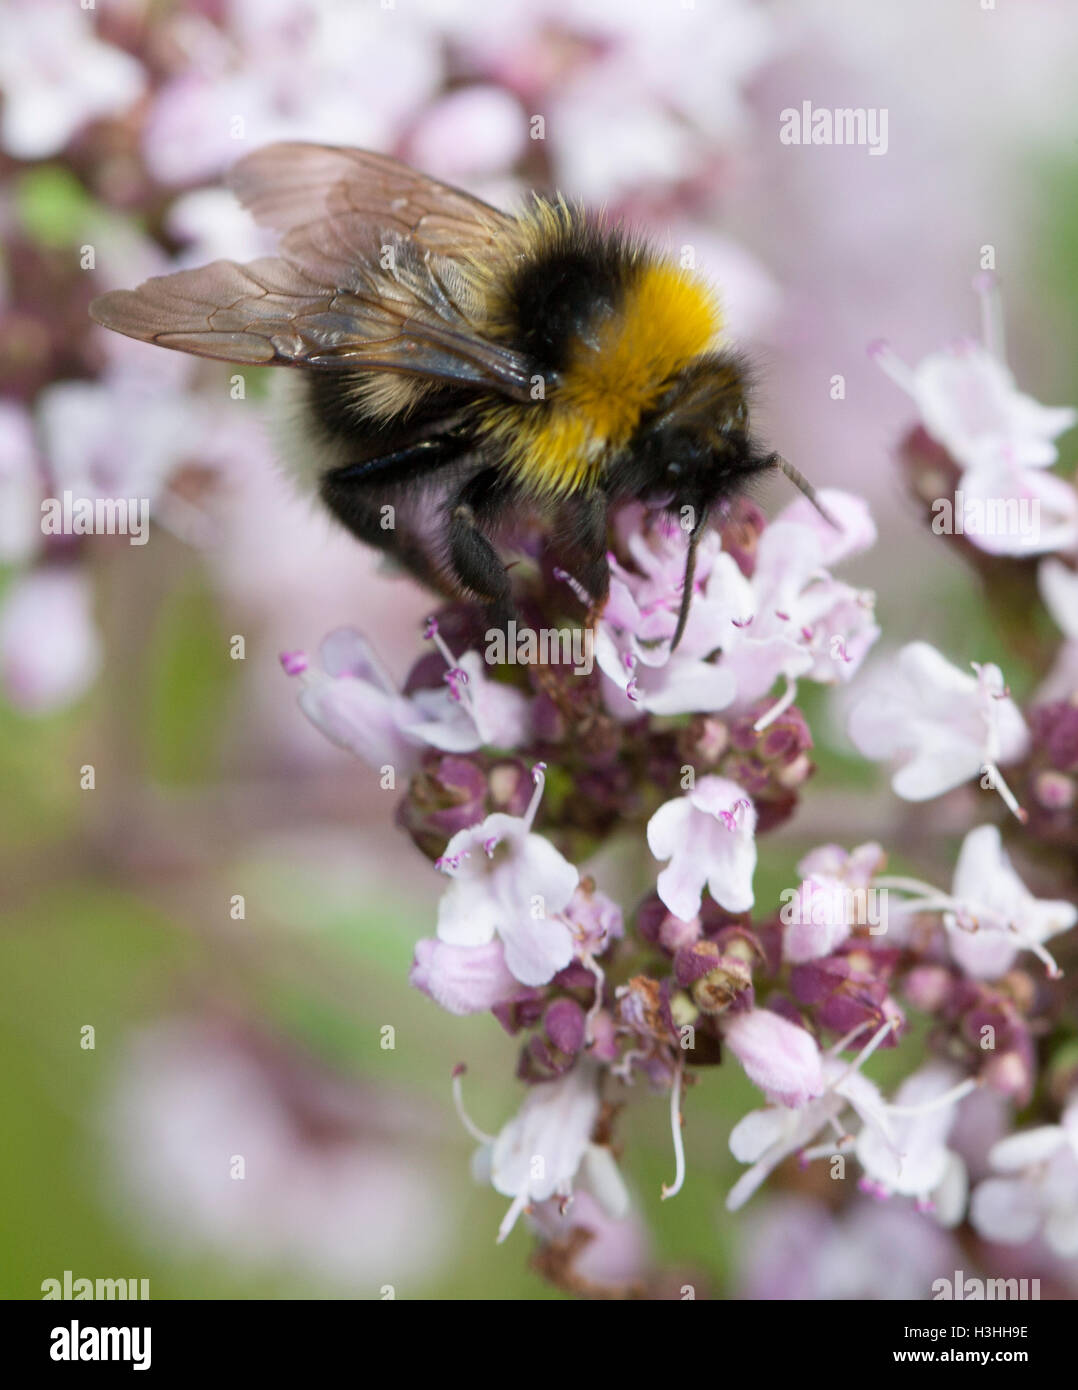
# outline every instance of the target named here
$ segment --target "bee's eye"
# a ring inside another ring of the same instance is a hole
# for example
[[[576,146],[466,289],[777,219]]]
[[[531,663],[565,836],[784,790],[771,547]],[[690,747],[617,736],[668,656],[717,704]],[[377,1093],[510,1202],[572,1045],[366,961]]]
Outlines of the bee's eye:
[[[678,479],[681,475],[683,471],[681,465],[675,462],[667,463],[666,470],[666,474],[669,479],[674,480]]]

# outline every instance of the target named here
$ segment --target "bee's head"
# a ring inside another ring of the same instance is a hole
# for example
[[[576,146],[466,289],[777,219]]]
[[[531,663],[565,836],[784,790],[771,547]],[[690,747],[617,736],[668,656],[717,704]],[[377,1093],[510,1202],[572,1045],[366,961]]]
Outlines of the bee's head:
[[[750,383],[745,365],[733,354],[709,354],[695,360],[671,382],[653,412],[643,422],[636,440],[635,496],[674,512],[690,534],[681,608],[671,650],[677,646],[684,630],[692,595],[696,545],[714,505],[739,491],[753,474],[777,466],[797,485],[832,524],[807,481],[777,453],[760,448],[751,436],[748,403]]]
[[[704,513],[717,501],[738,491],[750,475],[777,462],[774,454],[759,450],[750,434],[748,399],[749,383],[744,365],[733,355],[716,354],[698,358],[672,381],[638,435],[641,499],[662,502],[673,510],[689,507]]]

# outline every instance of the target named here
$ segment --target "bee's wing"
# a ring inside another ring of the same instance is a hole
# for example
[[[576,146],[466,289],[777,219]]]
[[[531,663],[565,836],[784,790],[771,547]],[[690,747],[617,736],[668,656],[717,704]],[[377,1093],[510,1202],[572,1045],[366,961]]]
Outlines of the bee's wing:
[[[258,222],[285,235],[281,250],[292,259],[292,247],[324,246],[324,253],[345,270],[349,264],[376,259],[385,240],[407,238],[422,250],[450,258],[482,253],[513,228],[514,219],[464,192],[424,176],[389,157],[357,149],[296,142],[279,142],[259,149],[240,160],[229,174],[229,186]]]
[[[479,308],[473,281],[458,267],[460,259],[479,254],[513,226],[512,220],[481,203],[378,156],[320,146],[283,144],[266,147],[242,161],[234,172],[235,189],[257,217],[284,231],[279,255],[243,265],[227,261],[148,280],[135,291],[113,291],[92,302],[91,315],[107,328],[162,346],[242,364],[303,364],[315,367],[388,371],[477,386],[526,401],[533,369],[524,356],[483,336],[476,326]]]

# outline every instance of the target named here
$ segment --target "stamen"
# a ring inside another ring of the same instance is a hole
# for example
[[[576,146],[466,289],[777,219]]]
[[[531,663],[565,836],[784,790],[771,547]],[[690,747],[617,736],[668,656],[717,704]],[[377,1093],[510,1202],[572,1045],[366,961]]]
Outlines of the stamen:
[[[514,1199],[499,1227],[496,1244],[502,1244],[511,1232],[522,1212],[528,1209],[530,1200],[529,1193],[526,1187]]]
[[[899,357],[885,340],[878,340],[869,345],[868,356],[902,389],[910,394],[914,394],[915,380],[913,373],[906,363]]]
[[[300,675],[308,669],[309,662],[305,652],[299,650],[295,651],[282,652],[278,655],[280,663],[285,673],[290,676]]]
[[[665,1200],[676,1195],[682,1188],[685,1177],[685,1160],[680,1111],[681,1088],[684,1059],[679,1058],[671,1091],[670,1118],[676,1165],[675,1178],[672,1185],[663,1184],[661,1190],[661,1199]]]
[[[584,952],[580,958],[583,965],[594,975],[596,982],[594,1000],[585,1017],[585,1048],[591,1048],[594,1043],[594,1022],[602,1008],[605,982],[605,973],[602,968],[590,953]]]
[[[447,667],[446,679],[453,699],[467,703],[465,688],[468,682],[467,673],[460,668],[454,655],[440,634],[437,620],[430,616],[425,623],[424,636],[426,640],[430,640],[443,658]]]
[[[953,1104],[956,1104],[981,1085],[977,1078],[971,1077],[957,1084],[946,1092],[927,1101],[914,1105],[888,1105],[887,1109],[890,1114],[911,1116],[922,1115]]]
[[[827,1050],[830,1057],[836,1057],[867,1029],[871,1026],[870,1021],[863,1021]]]
[[[472,1138],[481,1144],[494,1144],[495,1136],[488,1135],[477,1127],[467,1113],[464,1106],[462,1090],[462,1078],[467,1069],[465,1064],[458,1064],[454,1069],[452,1079],[452,1091],[455,1108],[462,1125]]]
[[[897,1022],[892,1019],[884,1023],[877,1031],[839,1079],[829,1089],[834,1090],[841,1081],[854,1072],[859,1070],[881,1044],[889,1032],[897,1029]]]
[[[1012,923],[1008,923],[1008,930],[1017,937],[1019,941],[1045,964],[1049,978],[1056,979],[1062,978],[1063,972],[1050,952],[1040,943],[1030,938],[1022,932]]]
[[[973,662],[971,666],[977,674],[980,692],[987,697],[984,710],[986,728],[985,761],[981,770],[982,776],[988,775],[991,787],[998,792],[1007,807],[1023,825],[1028,821],[1028,814],[1020,805],[1004,779],[997,765],[1000,751],[1000,743],[998,721],[998,699],[1006,698],[1009,693],[1005,685],[1000,689],[995,688],[994,675],[999,677],[998,685],[1002,686],[1002,675],[996,668]]]
[[[525,826],[530,831],[538,811],[545,785],[546,764],[538,761],[531,769],[535,789],[524,817]]]
[[[761,733],[774,722],[794,703],[797,693],[797,683],[788,676],[784,677],[786,687],[785,691],[776,704],[755,722],[753,727],[755,732]]]
[[[845,1135],[836,1145],[825,1142],[813,1147],[802,1150],[798,1156],[799,1166],[808,1167],[810,1163],[820,1158],[829,1158],[841,1155],[848,1151],[855,1141],[853,1136]]]
[[[1021,824],[1026,824],[1028,820],[1028,813],[1019,803],[1009,787],[997,765],[993,762],[986,762],[982,767],[982,776],[987,774],[993,789],[997,791],[1004,803]]]
[[[872,878],[873,886],[907,892],[934,898],[939,896],[940,890],[924,881],[911,877],[892,875],[882,875]]]

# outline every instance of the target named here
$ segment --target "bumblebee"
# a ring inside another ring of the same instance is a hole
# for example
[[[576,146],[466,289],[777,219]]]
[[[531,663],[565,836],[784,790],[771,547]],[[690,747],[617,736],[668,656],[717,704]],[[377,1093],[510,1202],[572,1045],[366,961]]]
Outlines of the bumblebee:
[[[558,199],[539,198],[516,218],[377,153],[304,143],[277,143],[255,151],[234,166],[229,185],[258,222],[280,234],[278,255],[243,264],[221,260],[98,297],[89,312],[104,327],[161,346],[243,365],[295,366],[286,394],[292,406],[282,450],[286,465],[360,541],[389,552],[423,583],[442,593],[475,595],[501,624],[514,613],[510,576],[495,543],[511,519],[536,514],[549,526],[568,570],[590,596],[593,622],[608,593],[607,528],[609,506],[631,498],[675,511],[689,534],[685,579],[672,649],[681,638],[692,598],[695,549],[713,507],[761,470],[779,467],[816,501],[809,485],[780,456],[757,447],[749,430],[746,366],[720,343],[720,310],[707,284],[637,239]]]

